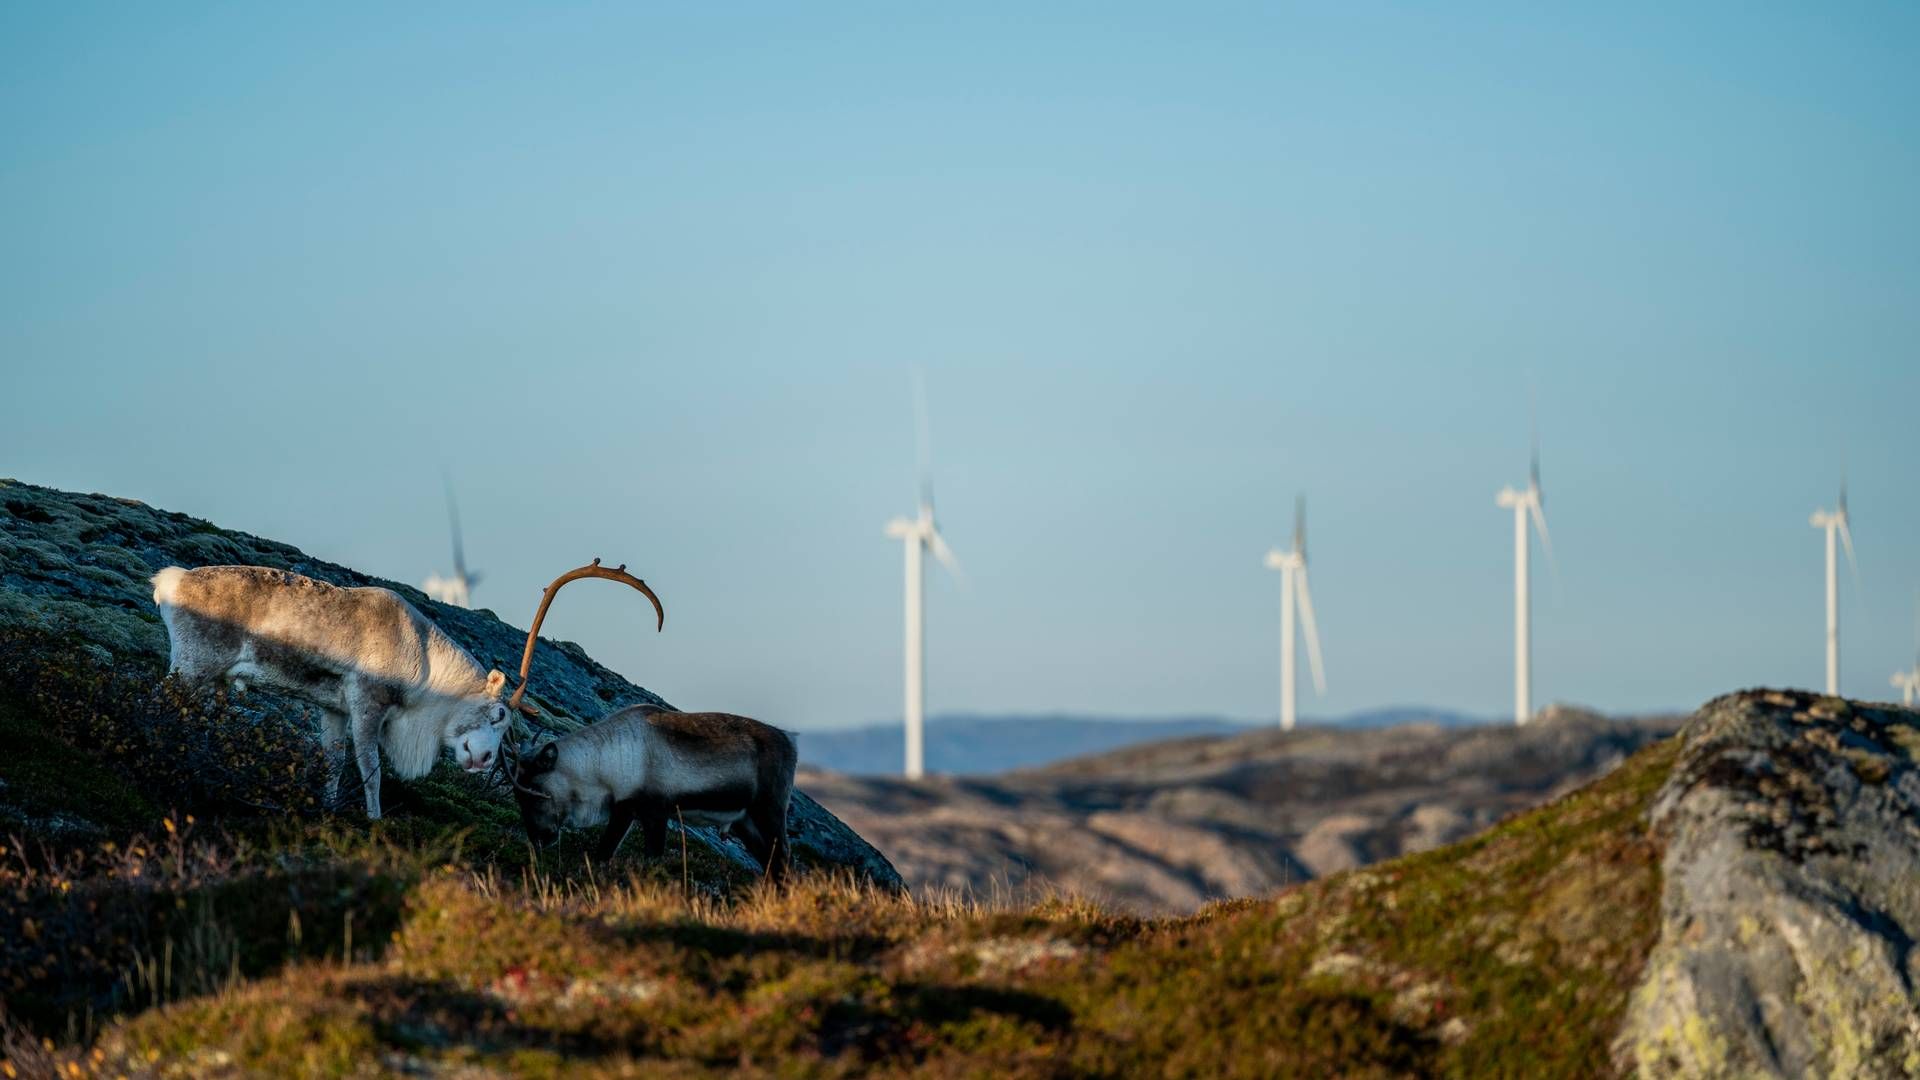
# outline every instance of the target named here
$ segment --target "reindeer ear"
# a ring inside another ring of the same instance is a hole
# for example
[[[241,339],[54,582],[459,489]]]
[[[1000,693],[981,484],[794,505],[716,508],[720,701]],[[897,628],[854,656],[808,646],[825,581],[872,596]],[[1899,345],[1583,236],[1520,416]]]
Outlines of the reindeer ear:
[[[496,669],[489,672],[486,682],[486,689],[489,696],[498,698],[504,688],[506,677],[500,670]]]
[[[549,770],[556,767],[558,754],[556,742],[547,742],[532,759],[532,765],[541,771]]]

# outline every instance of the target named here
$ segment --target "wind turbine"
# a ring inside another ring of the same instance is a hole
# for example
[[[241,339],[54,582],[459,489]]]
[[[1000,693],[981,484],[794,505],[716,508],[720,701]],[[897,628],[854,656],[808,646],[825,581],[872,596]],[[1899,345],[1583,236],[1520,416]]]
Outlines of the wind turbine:
[[[454,572],[451,577],[442,577],[437,573],[429,575],[421,589],[437,601],[464,608],[470,607],[471,589],[481,581],[481,573],[468,571],[464,559],[462,534],[457,507],[450,478],[442,474],[449,519],[453,551]]]
[[[1296,610],[1296,585],[1298,593],[1298,612],[1306,637],[1310,665],[1317,695],[1324,696],[1325,686],[1321,649],[1308,583],[1305,532],[1304,496],[1296,500],[1296,518],[1292,549],[1286,552],[1274,547],[1265,556],[1265,567],[1281,572],[1280,719],[1282,730],[1291,731],[1296,725],[1295,652],[1294,629]]]
[[[1849,566],[1857,579],[1858,574],[1850,533],[1845,484],[1842,480],[1836,511],[1816,510],[1810,517],[1811,526],[1825,530],[1826,554],[1826,693],[1837,697],[1840,692],[1839,653],[1839,616],[1836,547],[1836,534],[1844,546]]]
[[[908,779],[920,779],[924,774],[924,587],[923,552],[928,551],[956,578],[960,576],[959,564],[935,524],[930,466],[930,438],[923,377],[915,373],[916,434],[919,482],[919,504],[916,518],[894,518],[885,527],[886,536],[903,541],[905,554],[904,695],[905,754],[904,771]]]
[[[1517,725],[1525,725],[1532,717],[1530,671],[1530,568],[1529,517],[1538,532],[1549,563],[1553,563],[1553,551],[1543,509],[1544,500],[1539,478],[1537,436],[1532,449],[1528,484],[1524,491],[1505,486],[1496,496],[1497,506],[1514,510],[1515,566],[1515,720]]]
[[[1915,703],[1916,696],[1920,696],[1920,595],[1916,599],[1915,660],[1913,666],[1892,676],[1891,684],[1902,691],[1902,700],[1904,705],[1911,706]]]

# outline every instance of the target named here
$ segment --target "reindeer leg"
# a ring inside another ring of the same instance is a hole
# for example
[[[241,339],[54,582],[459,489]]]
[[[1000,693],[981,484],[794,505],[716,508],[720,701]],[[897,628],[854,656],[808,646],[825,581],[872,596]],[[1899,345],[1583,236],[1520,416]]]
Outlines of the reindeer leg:
[[[378,820],[382,817],[380,796],[381,776],[379,748],[381,735],[389,706],[374,702],[366,693],[350,693],[350,722],[353,751],[363,783],[367,814],[370,820]]]
[[[327,766],[327,778],[325,792],[325,808],[331,811],[339,808],[339,790],[348,762],[349,739],[347,717],[330,709],[321,709],[322,748]]]
[[[635,817],[635,805],[630,801],[615,801],[612,805],[608,823],[593,853],[594,862],[605,865],[610,862],[633,825]]]
[[[784,881],[790,868],[790,848],[787,832],[787,815],[785,805],[775,805],[750,812],[756,830],[761,834],[766,854],[762,862],[767,877],[776,883]]]
[[[637,808],[642,829],[644,854],[651,859],[663,858],[666,848],[666,830],[669,808],[663,803],[649,799]]]

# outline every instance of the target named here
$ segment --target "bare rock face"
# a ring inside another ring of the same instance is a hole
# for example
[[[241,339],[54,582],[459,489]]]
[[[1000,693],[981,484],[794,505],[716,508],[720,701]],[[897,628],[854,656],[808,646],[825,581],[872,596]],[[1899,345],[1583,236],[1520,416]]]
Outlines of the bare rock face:
[[[1744,692],[1710,702],[1686,725],[1681,759],[1649,812],[1652,825],[1666,838],[1662,930],[1615,1050],[1620,1064],[1646,1076],[1748,1076],[1913,1077],[1920,1073],[1920,844],[1920,714],[1800,693]]]

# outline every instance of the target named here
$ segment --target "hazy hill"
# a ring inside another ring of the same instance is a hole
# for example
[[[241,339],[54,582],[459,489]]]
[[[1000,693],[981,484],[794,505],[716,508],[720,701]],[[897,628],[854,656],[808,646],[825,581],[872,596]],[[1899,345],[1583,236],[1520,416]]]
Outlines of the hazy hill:
[[[1413,724],[1388,728],[1303,728],[1289,734],[1267,728],[1138,744],[1041,768],[990,776],[934,776],[914,784],[895,777],[858,777],[807,771],[807,789],[884,852],[912,885],[960,888],[984,895],[1042,885],[1063,887],[1142,913],[1190,912],[1209,899],[1248,895],[1450,842],[1604,774],[1631,753],[1677,729],[1678,716],[1616,721],[1578,710],[1556,709],[1530,726]]]
[[[1228,735],[1272,725],[1251,723],[1212,716],[1125,718],[1062,714],[1000,715],[945,714],[928,718],[926,760],[930,772],[967,775],[996,773],[1038,766],[1136,744],[1199,735]],[[860,775],[892,775],[901,772],[905,740],[899,723],[889,723],[842,730],[805,732],[799,742],[804,767]],[[1485,718],[1427,708],[1407,707],[1365,711],[1325,722],[1343,728],[1372,728],[1419,722],[1458,727],[1487,722]]]

